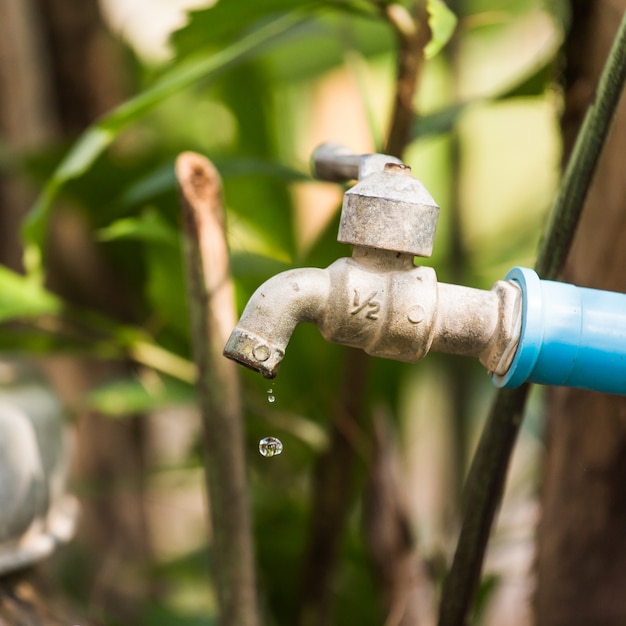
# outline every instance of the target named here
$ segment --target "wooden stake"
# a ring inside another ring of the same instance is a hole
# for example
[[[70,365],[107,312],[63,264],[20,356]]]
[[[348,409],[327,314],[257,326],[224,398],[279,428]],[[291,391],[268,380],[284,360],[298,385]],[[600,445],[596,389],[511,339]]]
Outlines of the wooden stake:
[[[185,256],[191,321],[191,338],[198,371],[197,387],[204,432],[205,470],[213,533],[213,568],[218,600],[220,626],[258,626],[260,622],[257,605],[253,551],[246,473],[239,382],[235,364],[222,356],[223,347],[236,321],[233,292],[224,227],[224,211],[221,198],[221,180],[214,166],[205,157],[188,152],[180,155],[176,163],[176,173],[181,190]]]

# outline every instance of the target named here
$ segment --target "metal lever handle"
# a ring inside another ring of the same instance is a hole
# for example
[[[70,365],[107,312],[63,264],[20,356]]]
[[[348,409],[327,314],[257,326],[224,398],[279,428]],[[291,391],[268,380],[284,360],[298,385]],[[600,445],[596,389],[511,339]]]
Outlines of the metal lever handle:
[[[384,171],[386,164],[393,163],[402,165],[402,161],[393,156],[381,154],[367,154],[359,155],[355,154],[348,148],[338,143],[329,142],[322,144],[312,153],[312,170],[316,178],[331,182],[341,182],[351,180],[360,180],[371,174]]]
[[[319,145],[312,154],[312,170],[316,178],[331,182],[340,182],[348,180],[355,180],[359,178],[359,171],[361,163],[361,156],[353,153],[350,149],[338,143],[330,142]]]

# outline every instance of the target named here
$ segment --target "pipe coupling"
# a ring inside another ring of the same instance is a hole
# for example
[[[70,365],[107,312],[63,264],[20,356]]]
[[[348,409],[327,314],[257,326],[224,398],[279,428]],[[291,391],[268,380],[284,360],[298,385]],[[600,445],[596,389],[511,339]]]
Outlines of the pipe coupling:
[[[11,364],[0,361],[0,575],[29,566],[51,554],[59,542],[66,542],[73,536],[78,510],[77,500],[65,492],[65,479],[69,461],[68,435],[61,406],[55,396],[41,383],[14,381],[15,372],[23,373]]]

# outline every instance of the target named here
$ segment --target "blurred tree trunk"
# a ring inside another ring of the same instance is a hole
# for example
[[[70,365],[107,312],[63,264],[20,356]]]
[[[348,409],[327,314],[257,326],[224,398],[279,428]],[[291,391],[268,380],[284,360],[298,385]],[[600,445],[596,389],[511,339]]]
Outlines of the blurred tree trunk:
[[[0,135],[7,151],[17,153],[38,147],[52,139],[56,133],[56,120],[52,109],[49,105],[51,90],[48,71],[48,59],[42,44],[43,27],[33,0],[4,0],[0,5]],[[16,269],[21,265],[21,252],[19,244],[19,224],[33,197],[32,191],[16,177],[9,177],[11,165],[8,158],[0,174],[0,262]]]
[[[626,624],[626,595],[623,590],[626,573],[626,417],[626,398],[559,388],[549,392],[547,438],[542,497],[543,514],[538,537],[536,612],[538,626],[570,626],[595,624],[605,626]],[[583,286],[626,292],[626,248],[621,243],[626,230],[626,177],[624,173],[624,156],[626,152],[626,97],[622,97],[616,119],[588,197],[580,225],[562,279]],[[565,108],[562,123],[565,158],[569,153],[586,108],[591,99],[611,43],[626,7],[626,0],[573,0],[573,24],[566,43]]]
[[[122,99],[120,51],[103,26],[97,0],[0,0],[0,134],[12,153],[41,149],[54,140],[71,140],[96,118]],[[120,424],[84,411],[78,417],[77,461],[75,475],[91,496],[83,499],[81,537],[87,551],[94,552],[81,562],[90,567],[77,577],[87,583],[90,608],[103,615],[112,614],[132,624],[136,600],[145,598],[147,590],[139,575],[130,585],[125,567],[145,564],[149,551],[141,493],[141,478],[144,470],[142,424],[138,418]],[[47,252],[48,282],[53,289],[71,301],[123,318],[130,317],[128,300],[118,277],[102,256],[88,233],[88,228],[77,212],[66,206],[56,212]],[[34,191],[21,179],[0,174],[0,262],[15,268],[20,268],[19,224],[34,199]],[[100,381],[124,375],[125,364],[104,364],[76,358],[46,358],[44,366],[65,401],[74,406],[85,391]]]

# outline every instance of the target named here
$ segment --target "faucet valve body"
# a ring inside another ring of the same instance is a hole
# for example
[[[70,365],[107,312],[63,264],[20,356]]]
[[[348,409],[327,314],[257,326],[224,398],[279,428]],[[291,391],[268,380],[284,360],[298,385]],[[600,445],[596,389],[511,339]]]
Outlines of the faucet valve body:
[[[411,255],[369,248],[356,247],[352,258],[339,259],[325,270],[309,268],[284,272],[268,280],[252,296],[225,348],[225,355],[271,378],[275,377],[294,328],[301,321],[315,322],[325,339],[331,342],[359,348],[374,356],[408,362],[420,361],[431,348],[438,351],[477,357],[494,374],[504,374],[512,359],[520,328],[520,290],[513,283],[498,282],[490,292],[437,282],[435,271],[431,267],[414,267]]]
[[[330,279],[330,301],[333,305],[328,307],[320,324],[320,331],[328,341],[359,348],[374,356],[409,362],[414,362],[423,358],[432,344],[437,304],[437,283],[435,273],[430,267],[414,267],[393,271],[380,271],[380,267],[364,265],[358,258],[344,258],[337,261],[328,268]]]
[[[352,259],[340,259],[328,268],[330,279],[330,303],[318,325],[323,336],[329,341],[359,348],[374,356],[407,362],[419,362],[432,348],[438,351],[477,357],[492,372],[505,373],[513,357],[512,350],[519,334],[520,291],[514,284],[498,282],[490,292],[437,282],[433,268],[413,266],[411,257],[404,257],[373,250],[366,251],[357,249]],[[399,269],[393,269],[394,261],[405,265]]]

